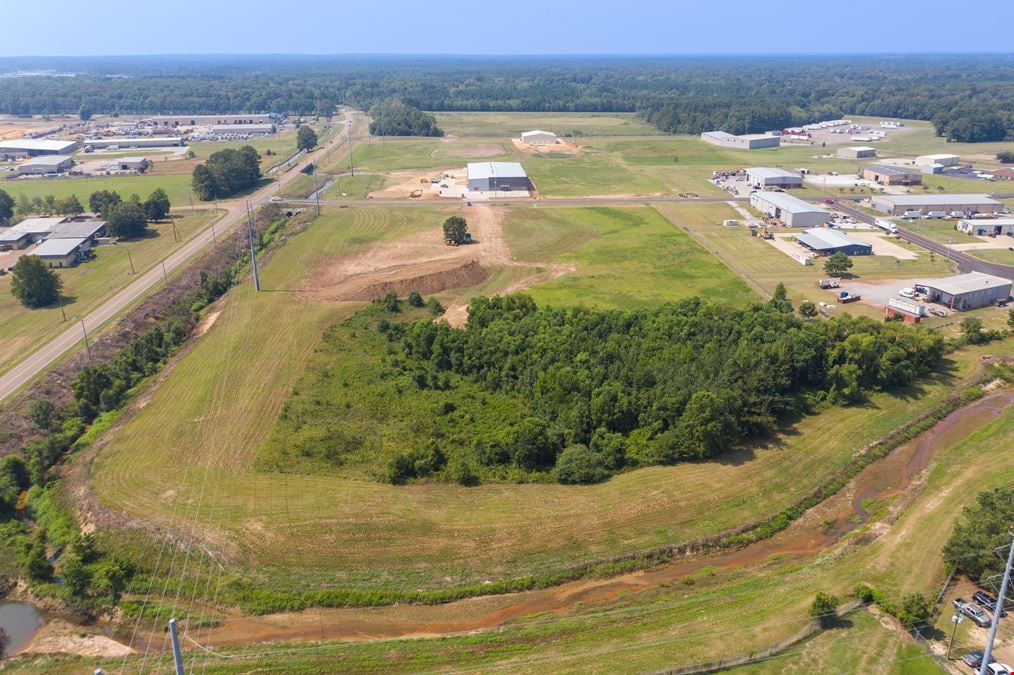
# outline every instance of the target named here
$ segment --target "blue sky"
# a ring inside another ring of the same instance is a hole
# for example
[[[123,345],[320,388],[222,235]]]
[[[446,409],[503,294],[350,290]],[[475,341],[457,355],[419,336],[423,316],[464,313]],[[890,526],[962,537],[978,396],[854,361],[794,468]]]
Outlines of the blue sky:
[[[1012,51],[1006,30],[1014,23],[1014,0],[818,0],[787,3],[735,0],[526,0],[486,1],[380,0],[374,3],[351,0],[301,0],[292,4],[275,0],[179,0],[129,3],[107,0],[41,0],[34,2],[6,0],[2,3],[0,56],[249,53],[338,54],[666,54],[982,52]]]

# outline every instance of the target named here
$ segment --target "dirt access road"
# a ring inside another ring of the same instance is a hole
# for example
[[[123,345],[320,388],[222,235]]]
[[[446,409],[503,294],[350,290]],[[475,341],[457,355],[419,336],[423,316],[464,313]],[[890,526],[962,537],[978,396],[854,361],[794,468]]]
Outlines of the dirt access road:
[[[292,169],[245,200],[219,201],[219,207],[227,209],[226,215],[217,222],[214,229],[210,228],[200,234],[164,260],[162,264],[150,270],[114,296],[0,377],[0,401],[11,395],[84,339],[86,333],[92,333],[129,306],[162,280],[164,276],[182,265],[214,241],[216,233],[226,233],[245,219],[247,200],[253,209],[267,203],[273,194],[290,181],[301,175],[297,169]],[[316,161],[330,150],[340,148],[350,125],[345,124],[342,130],[323,146],[304,158],[299,168]]]
[[[531,270],[530,274],[498,292],[505,294],[520,291],[533,285],[575,271],[571,264],[521,262],[514,258],[504,237],[504,209],[484,204],[461,208],[462,214],[468,221],[474,243],[457,247],[445,245],[441,232],[436,228],[390,243],[376,246],[359,255],[330,261],[310,275],[299,292],[310,298],[332,302],[372,300],[392,292],[401,297],[411,291],[431,294],[454,288],[464,288],[486,281],[490,267],[510,267]],[[457,328],[467,321],[467,306],[463,300],[449,306],[443,318]]]

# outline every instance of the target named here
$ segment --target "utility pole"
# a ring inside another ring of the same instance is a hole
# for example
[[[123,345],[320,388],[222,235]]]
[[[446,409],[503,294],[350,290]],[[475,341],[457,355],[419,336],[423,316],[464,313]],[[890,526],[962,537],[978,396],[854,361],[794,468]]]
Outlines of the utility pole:
[[[211,225],[211,229],[213,236],[213,240],[217,245],[217,235],[215,229],[214,221],[212,221]]]
[[[169,629],[172,643],[174,664],[175,670],[175,675],[185,675],[185,669],[183,663],[182,655],[180,647],[177,626],[177,619],[171,618],[169,622]]]
[[[174,220],[171,220],[171,224],[173,232],[174,237],[174,241],[178,241],[177,242],[181,240],[179,233]]]
[[[1014,535],[1012,535],[1012,541],[1006,564],[1003,580],[997,598],[997,602],[994,608],[991,626],[982,661],[979,671],[979,675],[986,675],[988,667],[992,659],[992,650],[998,627],[998,625],[1011,575],[1012,565],[1014,565]]]
[[[62,294],[58,294],[58,298],[61,311],[62,319],[65,323],[67,321]]]
[[[259,274],[257,265],[256,252],[254,241],[254,232],[251,215],[249,201],[247,201],[248,229],[249,241],[252,263],[252,269],[255,286],[255,290],[259,292],[260,290]]]
[[[955,638],[957,628],[959,624],[963,622],[963,615],[956,613],[952,615],[952,621],[953,625],[952,634],[949,641],[947,650],[946,659],[949,660],[953,643]]]
[[[188,191],[188,197],[190,205],[191,210],[193,210],[194,206],[193,208],[192,192],[189,188]]]
[[[166,285],[168,284],[167,273],[164,260],[161,261],[161,265],[163,272],[163,276],[164,282]]]
[[[314,196],[316,204],[316,215],[319,216],[320,214],[320,188],[318,187],[317,174],[317,168],[315,163],[314,166],[313,174],[314,184]]]
[[[89,344],[87,332],[83,319],[81,319],[80,322],[82,328],[86,350],[87,356],[89,361],[91,361],[90,344]]]
[[[353,150],[352,137],[352,133],[351,120],[349,124],[347,139],[348,139],[348,147],[349,163],[350,173],[354,178]]]
[[[380,104],[381,128],[380,126],[381,136],[381,144],[384,145],[385,139],[386,131],[384,127],[384,107],[383,100],[381,100]]]

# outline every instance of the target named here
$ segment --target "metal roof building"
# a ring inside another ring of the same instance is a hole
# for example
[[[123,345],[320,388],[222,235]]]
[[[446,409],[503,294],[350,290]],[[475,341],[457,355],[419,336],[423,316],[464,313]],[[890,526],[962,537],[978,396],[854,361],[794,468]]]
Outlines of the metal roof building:
[[[28,218],[11,227],[10,230],[24,232],[40,238],[48,235],[53,232],[58,225],[67,221],[66,217],[37,217],[35,218]]]
[[[918,166],[937,164],[947,167],[957,165],[960,160],[959,156],[954,154],[931,154],[916,157],[915,164]]]
[[[85,146],[90,146],[95,149],[104,149],[112,147],[123,148],[173,147],[184,146],[184,139],[181,137],[167,136],[154,136],[150,137],[109,137],[103,138],[87,139],[83,142]]]
[[[713,131],[701,133],[701,139],[707,142],[725,147],[741,149],[752,149],[772,147],[779,147],[781,137],[769,134],[749,134],[737,136],[723,131]]]
[[[977,272],[973,272],[949,277],[923,280],[916,283],[916,289],[925,292],[931,301],[938,302],[956,310],[967,310],[987,306],[1010,297],[1012,281],[1002,277]]]
[[[751,185],[758,188],[769,187],[802,187],[803,183],[803,179],[801,175],[777,168],[765,167],[754,167],[746,169],[747,178]]]
[[[96,237],[102,234],[106,225],[105,221],[99,220],[85,220],[83,221],[73,221],[57,224],[46,238],[46,240],[59,239],[82,239],[89,243]]]
[[[557,136],[555,133],[541,130],[532,130],[534,131],[523,132],[521,135],[522,142],[532,145],[554,145],[557,141]]]
[[[914,171],[900,167],[895,166],[877,165],[869,165],[862,168],[862,175],[864,179],[873,181],[879,184],[890,185],[914,185],[921,184],[922,180],[921,172]]]
[[[1000,218],[996,219],[976,219],[962,220],[956,224],[956,229],[967,234],[980,236],[1001,235],[1014,235],[1014,218]]]
[[[532,183],[520,163],[514,162],[477,162],[467,164],[467,185],[469,190],[485,192],[494,191],[527,191],[533,189]]]
[[[42,139],[20,139],[0,141],[0,154],[15,154],[22,153],[30,156],[49,155],[70,155],[79,147],[78,142],[62,140]]]
[[[750,194],[750,205],[768,217],[777,219],[789,227],[816,227],[824,224],[829,220],[830,214],[821,207],[807,202],[782,192],[758,192]]]
[[[257,134],[274,134],[277,127],[273,124],[222,124],[209,126],[212,134],[240,134],[244,135]]]
[[[902,215],[908,211],[918,211],[925,213],[931,211],[944,211],[951,213],[960,211],[967,213],[996,213],[1002,210],[1003,206],[1001,202],[991,198],[984,194],[926,194],[924,195],[876,195],[871,198],[871,205],[876,209],[891,215]]]
[[[83,246],[87,243],[85,239],[47,239],[27,255],[36,256],[45,261],[49,267],[68,267],[74,264],[80,257]]]
[[[58,173],[63,172],[69,169],[73,166],[74,162],[71,156],[67,155],[44,155],[26,161],[17,166],[18,173],[23,175],[28,174],[37,174]]]
[[[797,242],[809,249],[821,255],[830,255],[837,252],[844,253],[851,256],[872,254],[872,245],[855,239],[836,229],[824,228],[812,228],[794,237]]]

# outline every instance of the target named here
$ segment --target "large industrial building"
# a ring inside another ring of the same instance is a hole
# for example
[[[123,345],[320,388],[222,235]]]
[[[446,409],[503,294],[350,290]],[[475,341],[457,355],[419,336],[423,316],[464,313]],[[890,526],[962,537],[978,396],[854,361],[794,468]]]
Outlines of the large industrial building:
[[[521,133],[521,141],[529,145],[544,146],[553,145],[557,143],[557,136],[555,133],[541,130],[534,130]]]
[[[1001,218],[999,219],[988,219],[984,220],[970,219],[962,220],[956,224],[956,229],[969,235],[986,236],[999,236],[1003,235],[1014,236],[1014,218]]]
[[[1009,279],[977,272],[973,272],[950,277],[920,281],[915,284],[917,290],[926,294],[928,300],[945,305],[954,310],[968,310],[991,305],[999,301],[1006,301],[1010,296],[1012,283]]]
[[[68,155],[45,155],[28,160],[24,162],[17,167],[18,173],[22,175],[38,175],[64,172],[70,169],[74,164],[72,157]]]
[[[837,157],[843,159],[866,159],[876,157],[876,149],[868,146],[853,146],[840,148],[837,152]]]
[[[852,256],[872,254],[872,245],[855,239],[836,229],[824,228],[811,228],[794,237],[798,243],[820,255],[829,255],[839,252]]]
[[[801,175],[777,168],[763,167],[746,168],[747,179],[752,186],[757,188],[774,187],[790,188],[795,187],[802,187],[803,183],[803,179]]]
[[[879,195],[871,197],[871,205],[876,209],[891,215],[901,216],[907,212],[917,211],[923,214],[933,211],[943,211],[949,214],[960,212],[967,214],[980,213],[996,213],[1003,209],[1003,204],[983,194],[927,194],[923,195]]]
[[[752,149],[776,147],[780,146],[780,137],[769,134],[751,134],[736,136],[723,131],[713,131],[701,133],[701,139],[709,143],[725,147],[740,149]]]
[[[479,162],[467,164],[467,186],[469,190],[482,192],[505,191],[528,191],[533,189],[532,183],[520,163],[514,162]]]
[[[0,141],[0,155],[26,155],[32,157],[47,155],[70,155],[79,148],[78,143],[73,141],[45,139],[21,139]]]
[[[106,223],[102,220],[86,219],[88,220],[74,220],[57,224],[50,233],[46,236],[46,240],[59,239],[73,239],[82,242],[83,247],[88,248],[97,243],[97,239],[105,234]]]
[[[223,125],[214,125],[210,126],[211,133],[223,135],[228,134],[239,134],[250,135],[254,134],[267,135],[276,133],[276,126],[273,124],[225,124]]]
[[[867,180],[883,185],[918,185],[922,183],[922,174],[897,166],[873,165],[869,165],[862,168],[862,177]]]
[[[958,165],[960,159],[958,155],[950,154],[932,154],[915,157],[915,166],[926,166],[936,164],[946,167]]]
[[[97,150],[115,148],[119,149],[134,148],[177,147],[185,145],[182,137],[163,136],[134,138],[128,137],[114,137],[87,139],[83,142],[85,147],[90,147]]]
[[[790,227],[817,227],[825,224],[829,219],[829,213],[821,207],[804,201],[782,192],[755,192],[750,195],[750,205],[770,218],[774,218]]]
[[[164,115],[154,116],[140,121],[145,123],[164,128],[168,127],[195,126],[238,125],[272,124],[276,123],[276,116],[269,114],[236,114],[234,115]]]

